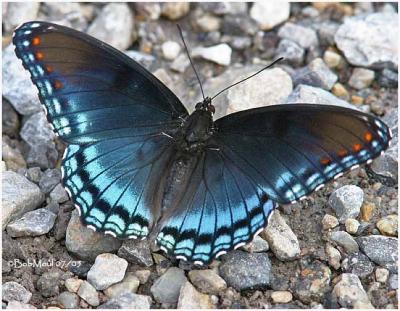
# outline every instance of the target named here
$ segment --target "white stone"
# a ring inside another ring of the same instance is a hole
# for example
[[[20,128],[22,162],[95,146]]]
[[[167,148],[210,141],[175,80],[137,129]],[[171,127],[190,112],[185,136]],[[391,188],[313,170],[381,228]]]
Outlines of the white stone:
[[[224,43],[223,44],[219,44],[214,46],[208,47],[196,47],[192,52],[192,56],[195,57],[200,57],[205,59],[216,63],[220,65],[228,66],[231,62],[231,58],[232,50],[230,46]]]
[[[271,298],[274,303],[289,303],[291,300],[292,302],[293,297],[290,291],[275,291],[271,294]]]
[[[259,25],[260,29],[265,30],[269,30],[280,24],[288,19],[290,14],[290,3],[285,1],[258,1],[253,4],[250,10],[250,15]]]
[[[355,274],[347,273],[343,273],[341,276],[341,280],[335,285],[333,290],[333,294],[337,299],[340,306],[344,308],[365,309],[374,309],[359,279]]]
[[[40,6],[40,2],[27,1],[25,2],[9,2],[7,8],[7,12],[5,15],[3,20],[4,24],[5,30],[8,31],[14,30],[17,26],[24,22],[27,22],[36,19],[38,11]]]
[[[163,55],[164,58],[168,60],[174,60],[178,55],[181,49],[180,45],[177,42],[173,41],[167,41],[163,43],[161,47]]]

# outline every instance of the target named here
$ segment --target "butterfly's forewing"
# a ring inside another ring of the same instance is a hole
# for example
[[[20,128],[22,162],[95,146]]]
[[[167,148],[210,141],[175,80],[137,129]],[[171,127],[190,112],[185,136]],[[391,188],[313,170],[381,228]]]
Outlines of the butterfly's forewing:
[[[334,106],[302,104],[272,106],[249,110],[229,115],[214,122],[217,128],[214,139],[224,157],[241,168],[259,184],[263,186],[269,197],[279,203],[289,203],[303,198],[316,189],[321,188],[327,181],[341,176],[344,172],[379,156],[388,146],[391,136],[389,128],[379,119],[356,110]]]

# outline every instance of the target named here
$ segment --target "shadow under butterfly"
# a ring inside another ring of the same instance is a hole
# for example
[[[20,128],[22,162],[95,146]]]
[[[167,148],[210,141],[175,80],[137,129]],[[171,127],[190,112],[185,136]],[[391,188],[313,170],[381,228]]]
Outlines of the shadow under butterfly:
[[[25,23],[16,29],[13,38],[17,56],[30,73],[49,121],[57,135],[68,144],[62,163],[62,182],[79,211],[82,222],[90,228],[122,239],[131,238],[151,238],[169,255],[198,264],[207,264],[213,259],[249,242],[267,225],[269,217],[278,204],[293,203],[322,188],[325,183],[364,163],[369,163],[387,148],[392,135],[386,124],[374,116],[344,107],[310,104],[277,105],[247,110],[231,114],[214,121],[212,99],[208,97],[196,105],[195,111],[190,115],[176,96],[147,70],[121,52],[83,33],[59,25],[36,21]]]

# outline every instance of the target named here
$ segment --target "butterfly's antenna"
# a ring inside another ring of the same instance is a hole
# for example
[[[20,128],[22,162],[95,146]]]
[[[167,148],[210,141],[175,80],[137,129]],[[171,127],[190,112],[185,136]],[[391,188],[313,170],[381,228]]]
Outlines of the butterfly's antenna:
[[[263,71],[271,67],[278,62],[284,59],[283,57],[280,57],[267,66],[265,67],[253,74],[248,77],[245,78],[225,88],[220,91],[215,95],[210,99],[212,100],[219,95],[230,88],[247,80],[253,77]]]
[[[185,50],[189,59],[191,65],[194,71],[200,86],[201,91],[203,98],[203,100],[205,100],[205,96],[203,90],[202,84],[193,62],[190,56],[190,54],[188,48],[184,39],[182,31],[178,23],[177,26],[182,40],[185,48]]]

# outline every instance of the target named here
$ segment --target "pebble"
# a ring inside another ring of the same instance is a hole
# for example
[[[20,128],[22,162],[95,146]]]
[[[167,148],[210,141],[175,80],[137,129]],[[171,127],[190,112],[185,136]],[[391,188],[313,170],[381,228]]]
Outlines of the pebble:
[[[225,280],[218,275],[215,271],[210,269],[204,270],[193,270],[189,271],[188,275],[190,280],[197,289],[201,292],[206,294],[217,295],[224,291],[227,287]]]
[[[180,53],[170,65],[170,68],[175,71],[182,73],[185,72],[186,68],[188,68],[190,64],[190,62],[186,54],[184,53]]]
[[[365,278],[372,274],[374,270],[375,265],[370,261],[368,257],[361,252],[357,252],[359,253],[352,253],[347,256],[342,262],[341,266],[343,271],[345,272],[354,274],[361,278]]]
[[[3,77],[2,84],[2,94],[19,114],[26,115],[30,115],[38,112],[42,110],[37,94],[37,89],[31,81],[29,72],[24,69],[22,64],[15,54],[15,47],[11,44],[4,49],[3,48],[2,61],[3,65],[2,73]]]
[[[138,278],[135,274],[134,272],[127,272],[127,273],[123,280],[120,282],[109,287],[104,290],[104,293],[110,298],[115,298],[126,292],[136,293],[139,287],[140,283],[139,279]]]
[[[250,10],[250,16],[257,22],[260,29],[265,31],[269,30],[282,23],[288,19],[290,15],[290,3],[285,1],[279,2],[268,2],[270,3],[260,1],[259,2],[255,2],[252,6]]]
[[[364,98],[360,96],[354,95],[352,95],[351,98],[351,103],[355,104],[353,105],[357,105],[359,106],[363,104],[364,102]]]
[[[136,2],[134,5],[135,5],[135,10],[139,16],[143,16],[147,19],[154,20],[158,20],[161,14],[161,7],[159,3]]]
[[[386,283],[389,277],[389,271],[387,269],[383,268],[377,268],[375,271],[375,275],[376,281],[377,281],[384,284]]]
[[[232,15],[243,14],[247,12],[247,3],[241,2],[199,2],[198,5],[203,8],[204,11],[209,11],[216,15],[220,16],[221,15]]]
[[[398,288],[398,274],[394,274],[390,275],[388,283],[390,289],[393,290],[397,290]]]
[[[361,220],[366,221],[366,222],[370,221],[376,209],[376,205],[374,203],[370,202],[365,202],[361,207]]]
[[[125,50],[132,45],[136,38],[136,34],[134,26],[135,20],[134,16],[129,7],[126,3],[111,3],[104,6],[99,14],[91,24],[87,31],[88,34],[120,50]]]
[[[281,39],[275,53],[276,57],[284,57],[284,60],[295,66],[298,66],[303,64],[304,60],[305,52],[304,48],[303,48],[295,42],[287,39]]]
[[[69,200],[69,198],[68,194],[64,188],[61,184],[59,184],[51,191],[50,195],[50,199],[55,202],[59,203],[63,203]]]
[[[106,302],[98,307],[97,309],[150,309],[152,300],[150,296],[145,295],[141,295],[130,293],[125,293],[115,298],[111,299]]]
[[[180,269],[175,267],[171,267],[161,276],[157,279],[151,287],[150,290],[153,296],[157,302],[162,303],[177,303],[179,296],[181,288],[186,281],[187,280],[185,276],[184,271]]]
[[[204,14],[196,19],[196,24],[200,29],[201,31],[208,32],[215,31],[219,30],[219,29],[221,25],[221,20],[217,17],[210,14]]]
[[[331,245],[330,244],[326,244],[325,251],[328,258],[329,265],[333,267],[336,271],[337,270],[340,268],[341,264],[341,255],[339,251]]]
[[[98,290],[103,290],[116,283],[120,282],[124,278],[126,270],[128,266],[128,262],[124,259],[110,253],[105,253],[97,256],[94,264],[89,271],[87,275],[87,280]]]
[[[11,282],[6,282],[2,284],[2,300],[7,302],[16,301],[24,303],[28,303],[32,297],[32,293],[30,292],[24,287],[18,283],[13,281],[9,281]]]
[[[214,62],[217,64],[221,65],[226,66],[230,65],[231,61],[231,58],[232,50],[230,46],[224,43],[209,47],[197,47],[192,50],[191,56],[194,57],[200,57],[207,60]]]
[[[19,149],[11,147],[7,142],[3,140],[2,143],[2,158],[5,162],[7,169],[10,170],[17,172],[20,168],[26,168],[26,162]]]
[[[39,186],[41,190],[45,193],[49,193],[54,189],[56,185],[60,183],[61,179],[61,173],[59,169],[47,169],[42,175],[39,181]]]
[[[230,42],[230,46],[231,45],[233,49],[238,50],[244,50],[249,48],[252,44],[252,42],[250,38],[249,37],[239,36],[234,36]]]
[[[334,21],[329,20],[325,20],[320,23],[318,28],[317,30],[321,46],[334,46],[335,44],[335,40],[334,38],[337,31],[340,25],[340,24]]]
[[[81,259],[90,261],[94,261],[98,254],[116,252],[120,247],[122,243],[121,241],[111,236],[96,232],[84,226],[81,222],[78,213],[75,209],[71,214],[71,218],[67,228],[65,243],[67,250]]]
[[[363,202],[364,196],[363,190],[359,187],[354,185],[346,185],[336,190],[330,195],[329,199],[328,204],[332,207],[336,214],[340,223],[344,223],[348,218],[355,218],[359,215],[361,207]]]
[[[13,309],[17,310],[26,309],[37,309],[36,307],[30,304],[25,304],[18,301],[13,300],[13,301],[8,302],[6,309]],[[4,310],[4,307],[3,308]]]
[[[41,208],[36,210],[25,213],[22,217],[14,221],[10,222],[7,226],[7,230],[8,234],[12,237],[37,236],[39,236],[47,233],[53,228],[57,215],[44,208]]]
[[[11,171],[5,171],[2,175],[2,224],[3,230],[10,221],[17,219],[27,212],[33,210],[42,204],[45,198],[39,187],[21,175]]]
[[[398,215],[394,214],[393,215],[389,215],[382,218],[378,221],[376,226],[382,234],[390,236],[397,236],[398,234]]]
[[[171,20],[177,20],[183,17],[188,14],[190,7],[190,3],[188,2],[169,2],[167,3],[162,3],[161,6],[161,15]]]
[[[60,290],[60,287],[59,287],[62,275],[60,270],[49,270],[51,271],[44,272],[40,277],[37,282],[37,286],[36,286],[41,295],[45,297],[50,297],[58,295]]]
[[[278,32],[278,36],[295,42],[305,49],[309,48],[313,46],[318,46],[318,40],[316,32],[311,28],[306,27],[292,23],[293,22],[287,22],[280,28]]]
[[[324,61],[329,68],[337,68],[343,62],[342,58],[339,54],[332,51],[327,50],[324,52],[323,59]]]
[[[30,146],[43,144],[47,144],[55,139],[55,135],[49,124],[47,120],[44,112],[39,112],[30,116],[24,123],[21,129],[20,135],[23,140]]]
[[[336,231],[331,233],[329,237],[331,241],[344,248],[347,253],[357,252],[359,251],[359,247],[357,243],[351,235],[344,231]]]
[[[2,105],[2,133],[13,138],[18,136],[19,134],[20,123],[18,115],[14,108],[11,105],[7,99],[3,98]],[[6,68],[3,68],[3,73],[5,69]]]
[[[398,242],[397,238],[395,238],[377,235],[371,235],[369,236],[356,238],[361,250],[374,262],[379,265],[388,269],[393,273],[397,273],[398,251]]]
[[[69,292],[76,293],[78,292],[79,288],[81,285],[83,281],[83,280],[75,278],[68,278],[70,279],[66,279],[64,284],[66,288]]]
[[[42,4],[41,11],[45,13],[45,19],[51,21],[57,20],[58,23],[63,24],[70,26],[75,29],[81,31],[85,31],[87,28],[87,21],[84,15],[84,10],[81,4],[77,3],[65,2],[61,3],[53,2],[47,2]]]
[[[180,45],[177,42],[173,41],[165,41],[161,46],[163,57],[167,60],[174,60],[178,55],[181,49]]]
[[[144,284],[148,281],[151,274],[151,271],[147,270],[137,270],[136,272],[135,270],[135,275],[136,275],[140,282],[140,284]]]
[[[380,86],[390,88],[396,88],[398,85],[398,73],[395,71],[385,68],[381,71],[381,72],[378,78],[378,83],[379,81]],[[3,128],[4,130],[4,126],[3,124]]]
[[[333,293],[341,307],[345,308],[364,309],[372,309],[374,308],[369,300],[368,296],[363,287],[359,279],[356,275],[349,273],[343,273],[339,282],[335,285],[333,289]]]
[[[272,269],[270,260],[267,254],[263,253],[249,253],[237,250],[230,252],[222,257],[223,262],[219,268],[221,277],[226,281],[228,286],[233,287],[235,290],[240,291],[244,290],[264,288],[270,285],[272,277]]]
[[[327,214],[326,213],[322,220],[322,225],[324,230],[332,229],[338,226],[339,224],[339,223],[338,219],[334,216]]]
[[[125,259],[129,262],[134,264],[138,264],[144,266],[149,267],[153,265],[153,260],[148,240],[137,240],[129,239],[124,241],[118,251],[118,256]]]
[[[304,84],[313,86],[321,88],[327,90],[331,89],[338,79],[337,75],[331,71],[321,58],[316,58],[307,65],[306,67],[296,70],[293,76],[293,81],[294,85]]]
[[[259,28],[258,27],[256,22],[247,14],[240,14],[236,15],[225,15],[223,19],[222,28],[221,26],[221,31],[224,35],[233,36],[240,36],[247,35],[251,36],[255,35]]]
[[[156,58],[152,55],[133,50],[129,50],[124,53],[127,55],[135,61],[137,62],[148,70],[152,71]]]
[[[351,234],[356,234],[360,225],[360,223],[355,219],[354,219],[348,218],[350,219],[346,219],[345,224],[346,231]]]
[[[353,71],[348,83],[350,86],[358,90],[360,90],[369,87],[374,79],[375,79],[375,72],[372,70],[367,69],[363,68],[355,68]]]
[[[17,26],[24,22],[36,19],[39,9],[40,3],[38,2],[10,2],[7,6],[7,11],[5,15],[3,13],[3,22],[5,31],[10,32],[14,30]]]
[[[31,181],[36,184],[39,184],[39,182],[41,178],[43,173],[42,172],[40,168],[41,167],[34,167],[27,169],[25,176]]]
[[[89,282],[85,281],[83,281],[78,291],[78,296],[85,300],[88,304],[95,307],[99,305],[100,303],[98,292],[96,290]]]
[[[290,291],[275,291],[271,293],[271,298],[273,302],[273,303],[277,304],[278,303],[288,303],[292,301],[293,297]]]
[[[370,14],[346,18],[343,23],[339,28],[335,35],[335,41],[337,46],[344,54],[348,62],[355,66],[359,66],[372,68],[378,66],[396,68],[398,63],[397,48],[398,18],[398,14],[394,13],[374,13]]]
[[[198,292],[190,282],[186,281],[182,286],[180,292],[177,307],[177,309],[186,309],[184,310],[193,309],[213,309],[213,304],[211,299],[208,295]]]
[[[343,84],[339,83],[335,83],[332,87],[332,89],[331,90],[334,95],[346,101],[347,101],[351,98],[350,97],[349,93]],[[354,104],[353,100],[352,101]]]
[[[92,263],[84,261],[78,260],[76,260],[74,265],[69,265],[68,269],[71,272],[75,275],[81,278],[87,278],[87,274],[90,269],[92,265]]]
[[[259,236],[256,236],[251,242],[242,247],[242,249],[248,252],[265,252],[269,250],[269,246],[268,242]]]
[[[57,299],[60,304],[66,309],[78,309],[79,307],[79,297],[77,294],[66,291],[60,294]]]
[[[290,261],[296,259],[300,254],[300,248],[298,240],[296,236],[291,229],[286,223],[284,219],[280,214],[279,211],[275,211],[273,215],[271,216],[269,224],[262,234],[268,242],[270,246],[272,251],[279,260],[284,261]]]

